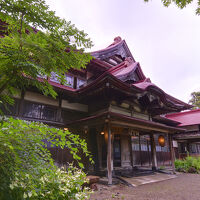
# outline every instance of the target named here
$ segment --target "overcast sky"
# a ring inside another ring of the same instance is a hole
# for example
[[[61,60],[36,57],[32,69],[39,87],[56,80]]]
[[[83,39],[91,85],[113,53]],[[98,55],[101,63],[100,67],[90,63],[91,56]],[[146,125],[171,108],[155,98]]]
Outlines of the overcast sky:
[[[145,4],[143,0],[47,0],[47,4],[49,4],[51,9],[56,11],[57,15],[73,23],[80,29],[88,33],[94,44],[93,50],[98,50],[106,47],[113,42],[114,37],[119,36],[126,41],[136,61],[140,63],[145,76],[150,78],[152,82],[169,94],[185,102],[189,101],[191,92],[200,90],[200,57],[199,53],[200,47],[200,16],[195,16],[195,4],[181,10],[172,5],[168,8],[164,7],[159,0],[153,0]]]

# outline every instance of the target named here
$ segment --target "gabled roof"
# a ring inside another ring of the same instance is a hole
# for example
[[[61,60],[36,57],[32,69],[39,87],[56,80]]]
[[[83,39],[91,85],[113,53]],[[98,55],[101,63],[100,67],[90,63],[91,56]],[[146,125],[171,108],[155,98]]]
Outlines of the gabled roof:
[[[121,80],[125,82],[131,80],[135,82],[141,81],[146,79],[145,75],[143,73],[139,63],[138,62],[134,62],[131,57],[127,57],[124,62],[123,62],[119,65],[110,69],[109,72],[116,77]]]
[[[151,82],[149,78],[146,78],[143,72],[139,63],[135,61],[125,41],[120,38],[121,37],[116,37],[113,43],[106,48],[98,51],[92,52],[91,54],[94,58],[87,66],[85,70],[91,72],[95,75],[94,80],[87,85],[79,89],[74,89],[76,90],[69,89],[70,91],[80,95],[88,92],[91,90],[95,90],[95,87],[100,86],[103,80],[108,80],[117,87],[120,91],[130,93],[130,91],[141,94],[141,97],[148,93],[147,97],[150,104],[157,104],[156,108],[153,107],[152,109],[158,109],[155,113],[160,114],[171,112],[175,112],[191,108],[192,106],[185,103],[169,95],[157,86]],[[150,96],[155,99],[154,103],[148,96]],[[147,105],[145,98],[142,100]],[[113,65],[112,63],[112,58],[115,62],[116,61]],[[58,86],[54,85],[56,87],[63,88]],[[164,109],[162,104],[166,107]],[[68,89],[67,87],[62,89]],[[155,96],[151,96],[152,94]]]
[[[195,109],[197,110],[191,110],[183,112],[169,114],[165,115],[166,118],[177,121],[181,123],[179,126],[185,126],[196,125],[200,125],[200,109]]]
[[[192,106],[187,104],[187,103],[181,101],[164,92],[164,91],[157,86],[151,82],[149,78],[148,78],[143,81],[133,84],[135,86],[145,91],[150,91],[154,92],[153,91],[160,97],[162,101],[166,103],[175,105],[177,107],[184,109],[191,108]]]
[[[112,56],[115,55],[119,55],[123,58],[130,57],[135,61],[132,54],[131,53],[124,39],[123,41],[119,36],[115,38],[113,43],[106,48],[104,49],[92,52],[91,51],[91,55],[97,59],[98,59],[102,60]]]

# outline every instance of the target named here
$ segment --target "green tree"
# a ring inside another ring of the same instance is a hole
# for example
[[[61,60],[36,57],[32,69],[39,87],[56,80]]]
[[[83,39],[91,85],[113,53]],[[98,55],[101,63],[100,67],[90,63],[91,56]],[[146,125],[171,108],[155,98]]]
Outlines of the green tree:
[[[82,185],[86,180],[86,175],[82,171],[75,168],[70,165],[67,171],[60,169],[54,165],[53,159],[51,157],[50,153],[47,149],[47,143],[52,146],[65,148],[69,148],[74,158],[79,164],[82,169],[83,165],[79,161],[81,159],[78,154],[80,148],[90,158],[85,141],[79,138],[79,136],[71,134],[67,129],[66,131],[55,128],[51,128],[43,124],[36,122],[31,122],[10,118],[1,118],[0,121],[0,200],[20,200],[24,199],[33,200],[47,200],[64,199],[68,200],[72,199],[77,200],[83,200],[88,199],[89,193],[88,189],[82,189]]]
[[[84,49],[92,46],[92,42],[83,31],[79,31],[74,25],[67,21],[56,16],[54,12],[49,9],[44,0],[0,0],[0,19],[7,24],[1,25],[1,31],[5,37],[1,37],[0,41],[0,99],[2,103],[12,103],[13,101],[11,97],[16,92],[16,88],[21,89],[19,90],[32,86],[36,87],[46,95],[50,95],[56,98],[56,93],[46,79],[42,81],[38,81],[38,76],[46,77],[50,77],[52,72],[56,73],[61,83],[65,83],[65,74],[69,68],[75,68],[79,69],[85,66],[92,58],[89,54],[84,53]]]
[[[199,109],[200,107],[200,92],[192,92],[191,95],[191,99],[189,100],[189,104],[193,105],[194,106],[193,109]]]
[[[161,2],[162,2],[164,6],[168,7],[169,5],[173,3],[178,7],[182,9],[184,8],[191,3],[194,2],[194,0],[161,0]],[[195,1],[198,3],[197,4],[196,13],[198,15],[200,15],[200,0]],[[145,2],[149,2],[149,0],[144,0]]]
[[[85,48],[91,47],[92,43],[84,31],[80,31],[71,23],[59,18],[53,11],[50,11],[44,0],[0,0],[0,35],[0,104],[13,103],[13,95],[18,91],[24,90],[29,87],[35,87],[46,95],[50,95],[55,98],[57,94],[46,78],[38,80],[38,76],[46,77],[50,77],[52,72],[56,73],[61,83],[65,84],[65,74],[69,68],[75,68],[79,69],[85,66],[92,58],[89,54],[84,53]],[[52,145],[69,149],[74,158],[79,163],[79,167],[84,168],[78,155],[79,149],[91,160],[90,154],[87,150],[86,142],[70,132],[54,128],[35,122],[27,122],[22,120],[10,118],[2,118],[0,121],[0,199],[11,199],[15,200],[28,199],[41,200],[52,199],[88,199],[87,190],[82,189],[82,185],[85,180],[85,174],[81,171],[75,168],[71,167],[64,171],[57,168],[54,164],[46,145],[45,141],[49,141]]]

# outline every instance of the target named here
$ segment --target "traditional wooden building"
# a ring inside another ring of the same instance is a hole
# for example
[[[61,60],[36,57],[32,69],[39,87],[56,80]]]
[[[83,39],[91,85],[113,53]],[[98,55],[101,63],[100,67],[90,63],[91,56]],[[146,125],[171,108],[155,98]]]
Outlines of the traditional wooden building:
[[[176,151],[176,157],[179,158],[185,158],[188,154],[191,156],[200,156],[200,109],[195,109],[197,110],[191,110],[183,112],[169,114],[165,115],[165,117],[178,123],[178,127],[184,128],[187,131],[179,133],[173,135],[174,140],[176,140],[178,144]]]
[[[176,123],[169,119],[158,117],[162,114],[181,111],[190,108],[191,106],[169,95],[149,80],[143,73],[140,64],[136,62],[125,41],[118,36],[111,45],[102,50],[91,53],[94,58],[86,67],[85,69],[77,70],[72,69],[66,73],[66,85],[60,84],[55,73],[50,77],[45,77],[54,87],[58,94],[57,99],[44,96],[35,89],[31,88],[15,97],[15,105],[8,114],[24,119],[40,121],[55,127],[66,128],[86,139],[90,150],[93,155],[95,163],[94,168],[88,165],[85,159],[86,168],[97,171],[106,170],[108,175],[109,184],[112,184],[112,175],[115,170],[131,169],[135,166],[146,165],[150,165],[155,170],[158,165],[158,159],[161,166],[169,163],[173,164],[174,157],[172,145],[172,138],[173,134],[183,132],[182,127],[177,127]],[[62,164],[69,161],[70,155],[67,150],[51,149],[56,162]],[[161,134],[167,141],[164,147],[159,146],[158,138]]]

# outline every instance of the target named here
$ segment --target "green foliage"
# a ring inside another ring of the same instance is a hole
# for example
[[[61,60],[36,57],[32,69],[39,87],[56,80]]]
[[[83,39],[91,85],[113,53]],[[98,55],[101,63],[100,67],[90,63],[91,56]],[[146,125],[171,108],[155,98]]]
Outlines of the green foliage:
[[[30,199],[38,200],[55,199],[86,199],[90,192],[86,189],[82,189],[82,185],[85,180],[85,175],[82,171],[72,167],[72,164],[65,171],[59,169],[54,164],[49,151],[47,149],[47,142],[50,142],[54,146],[64,148],[69,148],[73,156],[79,164],[80,157],[77,155],[80,148],[83,152],[91,158],[84,140],[80,139],[78,135],[74,135],[67,131],[55,128],[51,128],[41,123],[35,122],[31,122],[10,118],[5,118],[0,121],[0,178],[0,199],[9,199],[13,200]]]
[[[160,166],[160,170],[164,170],[165,168],[165,166]]]
[[[24,89],[31,86],[37,87],[40,90],[46,95],[56,96],[56,93],[48,82],[47,80],[38,81],[38,76],[49,77],[51,76],[51,72],[55,72],[58,76],[58,78],[64,85],[65,81],[65,74],[69,68],[75,68],[79,69],[85,66],[92,58],[89,54],[84,53],[84,48],[89,48],[93,45],[86,33],[77,29],[74,25],[55,15],[55,12],[49,10],[49,7],[44,0],[0,0],[0,19],[4,22],[6,22],[5,27],[4,37],[1,37],[0,48],[0,99],[2,103],[11,103],[11,97],[15,91],[15,88]]]
[[[181,160],[177,159],[176,161],[175,159],[175,167],[177,171],[184,169],[185,164],[185,160]]]
[[[87,181],[86,179],[86,175],[80,170],[71,166],[65,171],[62,169],[56,168],[58,169],[50,173],[48,171],[37,179],[34,178],[28,174],[22,177],[18,177],[14,180],[10,186],[11,190],[13,191],[12,195],[16,197],[20,197],[20,199],[37,200],[43,200],[41,199],[48,200],[62,199],[69,200],[84,200],[89,198],[90,191],[89,188],[82,188],[82,185]]]
[[[182,9],[185,8],[185,7],[193,2],[194,2],[194,0],[162,0],[160,1],[164,4],[163,5],[167,7],[173,3],[178,7]],[[195,1],[198,2],[197,3],[196,14],[199,15],[200,15],[200,0]],[[145,0],[143,1],[147,2],[150,0]]]
[[[200,92],[194,92],[192,93],[191,94],[191,99],[189,100],[189,104],[193,105],[194,106],[193,109],[199,109],[200,107]]]
[[[176,160],[175,163],[176,170],[179,171],[191,172],[191,171],[195,172],[199,172],[200,170],[200,158],[198,157],[199,158],[188,156],[185,159],[181,160]]]

